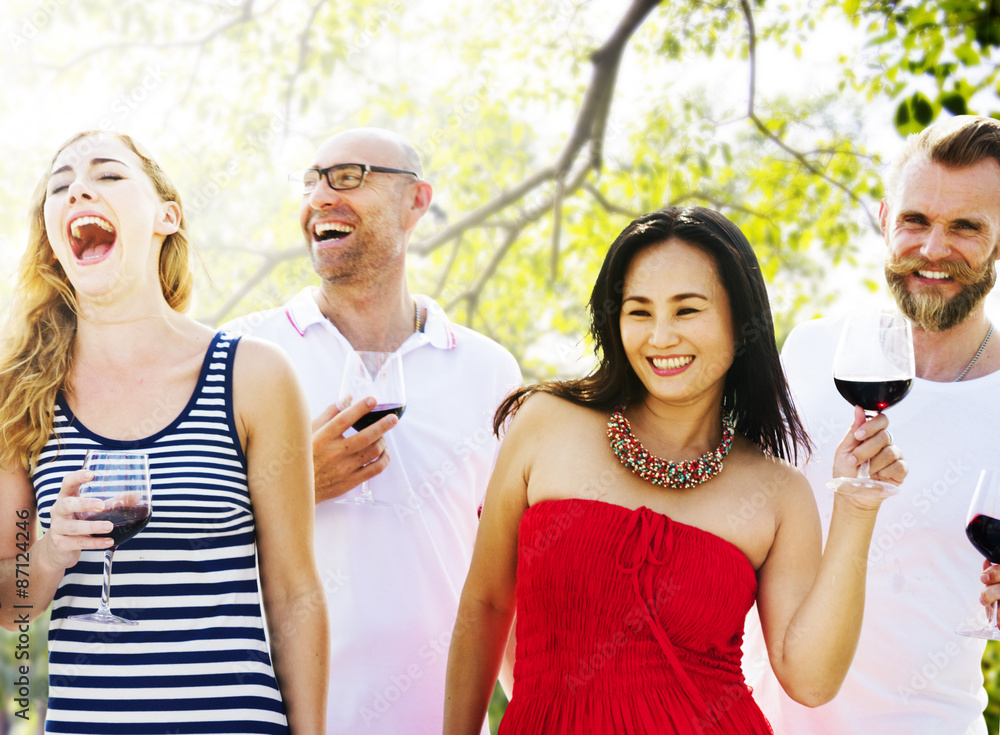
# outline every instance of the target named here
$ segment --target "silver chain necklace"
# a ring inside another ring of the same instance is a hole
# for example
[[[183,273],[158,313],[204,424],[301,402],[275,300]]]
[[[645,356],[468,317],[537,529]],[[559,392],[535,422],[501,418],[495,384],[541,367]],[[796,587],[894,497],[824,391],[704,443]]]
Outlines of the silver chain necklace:
[[[993,332],[994,327],[993,327],[992,322],[986,336],[978,350],[971,360],[962,372],[953,382],[958,382],[962,380],[974,365],[983,352],[987,345]]]

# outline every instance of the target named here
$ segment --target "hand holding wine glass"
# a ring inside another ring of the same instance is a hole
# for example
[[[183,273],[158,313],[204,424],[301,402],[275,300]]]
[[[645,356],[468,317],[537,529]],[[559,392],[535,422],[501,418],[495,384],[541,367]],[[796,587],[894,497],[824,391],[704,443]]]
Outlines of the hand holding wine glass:
[[[108,534],[94,534],[100,537],[112,539],[113,545],[105,550],[103,585],[100,605],[94,613],[70,617],[70,619],[105,624],[137,625],[137,622],[114,615],[110,609],[110,579],[113,556],[116,549],[143,529],[149,522],[152,511],[150,477],[148,456],[142,453],[95,450],[89,450],[83,467],[94,474],[94,479],[79,486],[80,497],[97,498],[104,502],[100,511],[76,514],[80,520],[100,520],[109,521],[114,525]]]
[[[912,341],[912,328],[909,321],[901,316],[884,313],[867,313],[850,316],[844,326],[834,361],[834,382],[841,395],[853,405],[860,406],[869,420],[903,399],[910,390],[915,374],[915,365]],[[879,498],[884,498],[896,494],[896,488],[890,484],[870,479],[867,461],[860,466],[857,478],[837,477],[826,484],[836,492]]]
[[[967,516],[966,534],[974,547],[992,564],[1000,564],[1000,470],[983,469],[980,474]],[[956,632],[966,636],[1000,641],[1000,631],[997,627],[997,601],[986,607],[986,624],[967,624],[960,626]]]
[[[349,354],[342,379],[338,403],[343,406],[347,406],[366,396],[374,397],[377,403],[371,410],[355,421],[352,428],[356,431],[361,431],[382,418],[391,414],[401,418],[406,408],[401,358],[398,353],[361,351]],[[369,505],[392,505],[372,497],[368,479],[359,486],[358,492],[351,492],[333,502]]]

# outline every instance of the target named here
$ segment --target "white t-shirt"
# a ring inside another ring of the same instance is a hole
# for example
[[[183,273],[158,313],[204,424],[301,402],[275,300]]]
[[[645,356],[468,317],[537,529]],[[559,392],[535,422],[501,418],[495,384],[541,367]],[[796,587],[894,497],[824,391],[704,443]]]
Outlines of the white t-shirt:
[[[397,350],[403,357],[406,409],[398,425],[384,435],[391,462],[371,483],[372,495],[394,504],[390,507],[356,506],[325,501],[316,506],[316,559],[327,596],[331,633],[331,665],[327,733],[340,735],[441,733],[447,653],[478,526],[477,513],[499,448],[490,423],[500,400],[522,381],[518,367],[511,354],[490,339],[451,322],[434,301],[418,297],[428,316],[423,333],[415,333]],[[307,288],[283,307],[243,317],[227,326],[235,331],[272,341],[284,348],[295,365],[314,417],[336,401],[349,343],[320,312],[315,299],[317,288]]]
[[[858,648],[845,682],[834,701],[811,710],[787,698],[768,666],[755,611],[748,618],[744,665],[756,698],[778,735],[986,735],[983,711],[987,703],[980,667],[986,641],[960,636],[954,630],[966,620],[986,621],[979,600],[983,559],[964,534],[967,511],[981,468],[1000,466],[1000,371],[978,379],[949,384],[916,379],[910,392],[900,403],[886,410],[893,439],[909,463],[909,474],[898,494],[882,503],[870,548],[864,618]],[[822,319],[799,325],[788,337],[781,356],[797,409],[816,448],[805,470],[816,496],[826,540],[834,499],[824,483],[831,477],[833,452],[849,428],[853,410],[835,388],[831,367],[844,319]]]

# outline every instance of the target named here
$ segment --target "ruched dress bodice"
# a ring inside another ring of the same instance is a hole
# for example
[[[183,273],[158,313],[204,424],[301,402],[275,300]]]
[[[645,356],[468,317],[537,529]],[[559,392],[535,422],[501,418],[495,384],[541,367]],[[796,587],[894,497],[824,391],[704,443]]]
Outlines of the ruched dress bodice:
[[[568,499],[536,503],[526,510],[520,525],[517,591],[517,640],[513,695],[500,727],[501,735],[586,733],[716,735],[756,735],[772,732],[743,679],[740,661],[744,619],[755,598],[757,584],[753,567],[738,548],[719,537],[643,507],[636,510],[593,500]]]

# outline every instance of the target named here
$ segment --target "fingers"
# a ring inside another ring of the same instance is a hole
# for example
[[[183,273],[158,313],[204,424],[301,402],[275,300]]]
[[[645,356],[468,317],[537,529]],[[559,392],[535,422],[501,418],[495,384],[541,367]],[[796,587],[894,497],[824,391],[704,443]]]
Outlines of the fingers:
[[[358,401],[342,410],[335,404],[327,408],[313,423],[314,433],[323,434],[329,436],[341,436],[350,427],[375,406],[376,402],[374,398],[369,397]]]
[[[981,576],[981,580],[983,584],[987,585],[981,594],[980,599],[981,604],[988,605],[1000,600],[1000,565],[991,564],[987,559],[984,563],[984,570]]]
[[[358,453],[371,446],[380,443],[383,451],[385,447],[383,436],[398,423],[399,419],[395,415],[389,414],[371,425],[351,436],[343,438],[346,451],[353,454]]]
[[[109,534],[113,527],[113,522],[103,520],[91,521],[86,518],[105,509],[105,502],[98,497],[80,497],[79,492],[80,485],[93,479],[93,472],[83,469],[68,473],[64,476],[57,499],[50,511],[51,522],[48,534],[51,541],[58,550],[69,551],[84,549],[103,549],[113,545],[111,539],[101,538],[93,538],[93,534]]]
[[[388,451],[383,451],[378,457],[362,466],[355,474],[357,481],[356,485],[371,479],[381,473],[388,466],[390,459]]]
[[[60,487],[60,491],[57,497],[61,498],[78,495],[80,485],[93,479],[95,475],[91,471],[84,469],[81,469],[68,473],[64,476]]]
[[[313,452],[316,501],[320,502],[346,493],[364,481],[382,472],[390,461],[384,435],[399,422],[397,416],[390,414],[358,432],[345,436],[346,430],[374,407],[376,400],[369,398],[358,402],[341,411],[334,405],[322,413],[314,423]]]
[[[862,425],[855,428],[851,436],[857,444],[850,452],[858,464],[868,460],[875,465],[871,470],[874,474],[876,470],[886,467],[896,461],[902,459],[902,453],[892,443],[891,435],[888,430],[888,418],[883,414],[879,414]],[[894,448],[887,451],[890,446]],[[875,460],[880,457],[879,461]]]
[[[854,453],[860,443],[856,435],[864,425],[866,420],[864,412],[859,407],[855,407],[852,423],[843,439],[834,451],[833,477],[855,477],[862,460],[857,459]]]
[[[852,425],[835,451],[834,462],[834,476],[855,476],[863,463],[869,462],[868,472],[872,478],[899,486],[908,474],[908,465],[900,449],[893,443],[891,434],[888,430],[889,420],[883,413],[868,419],[860,407],[855,407]]]
[[[883,457],[898,457],[898,451],[894,447],[890,447],[884,452],[879,454],[871,461],[870,470],[870,476],[874,479],[892,484],[898,486],[902,484],[908,474],[909,467],[907,461],[901,458],[894,459],[883,467],[879,468],[877,463],[887,461]],[[876,466],[876,470],[871,468]]]

